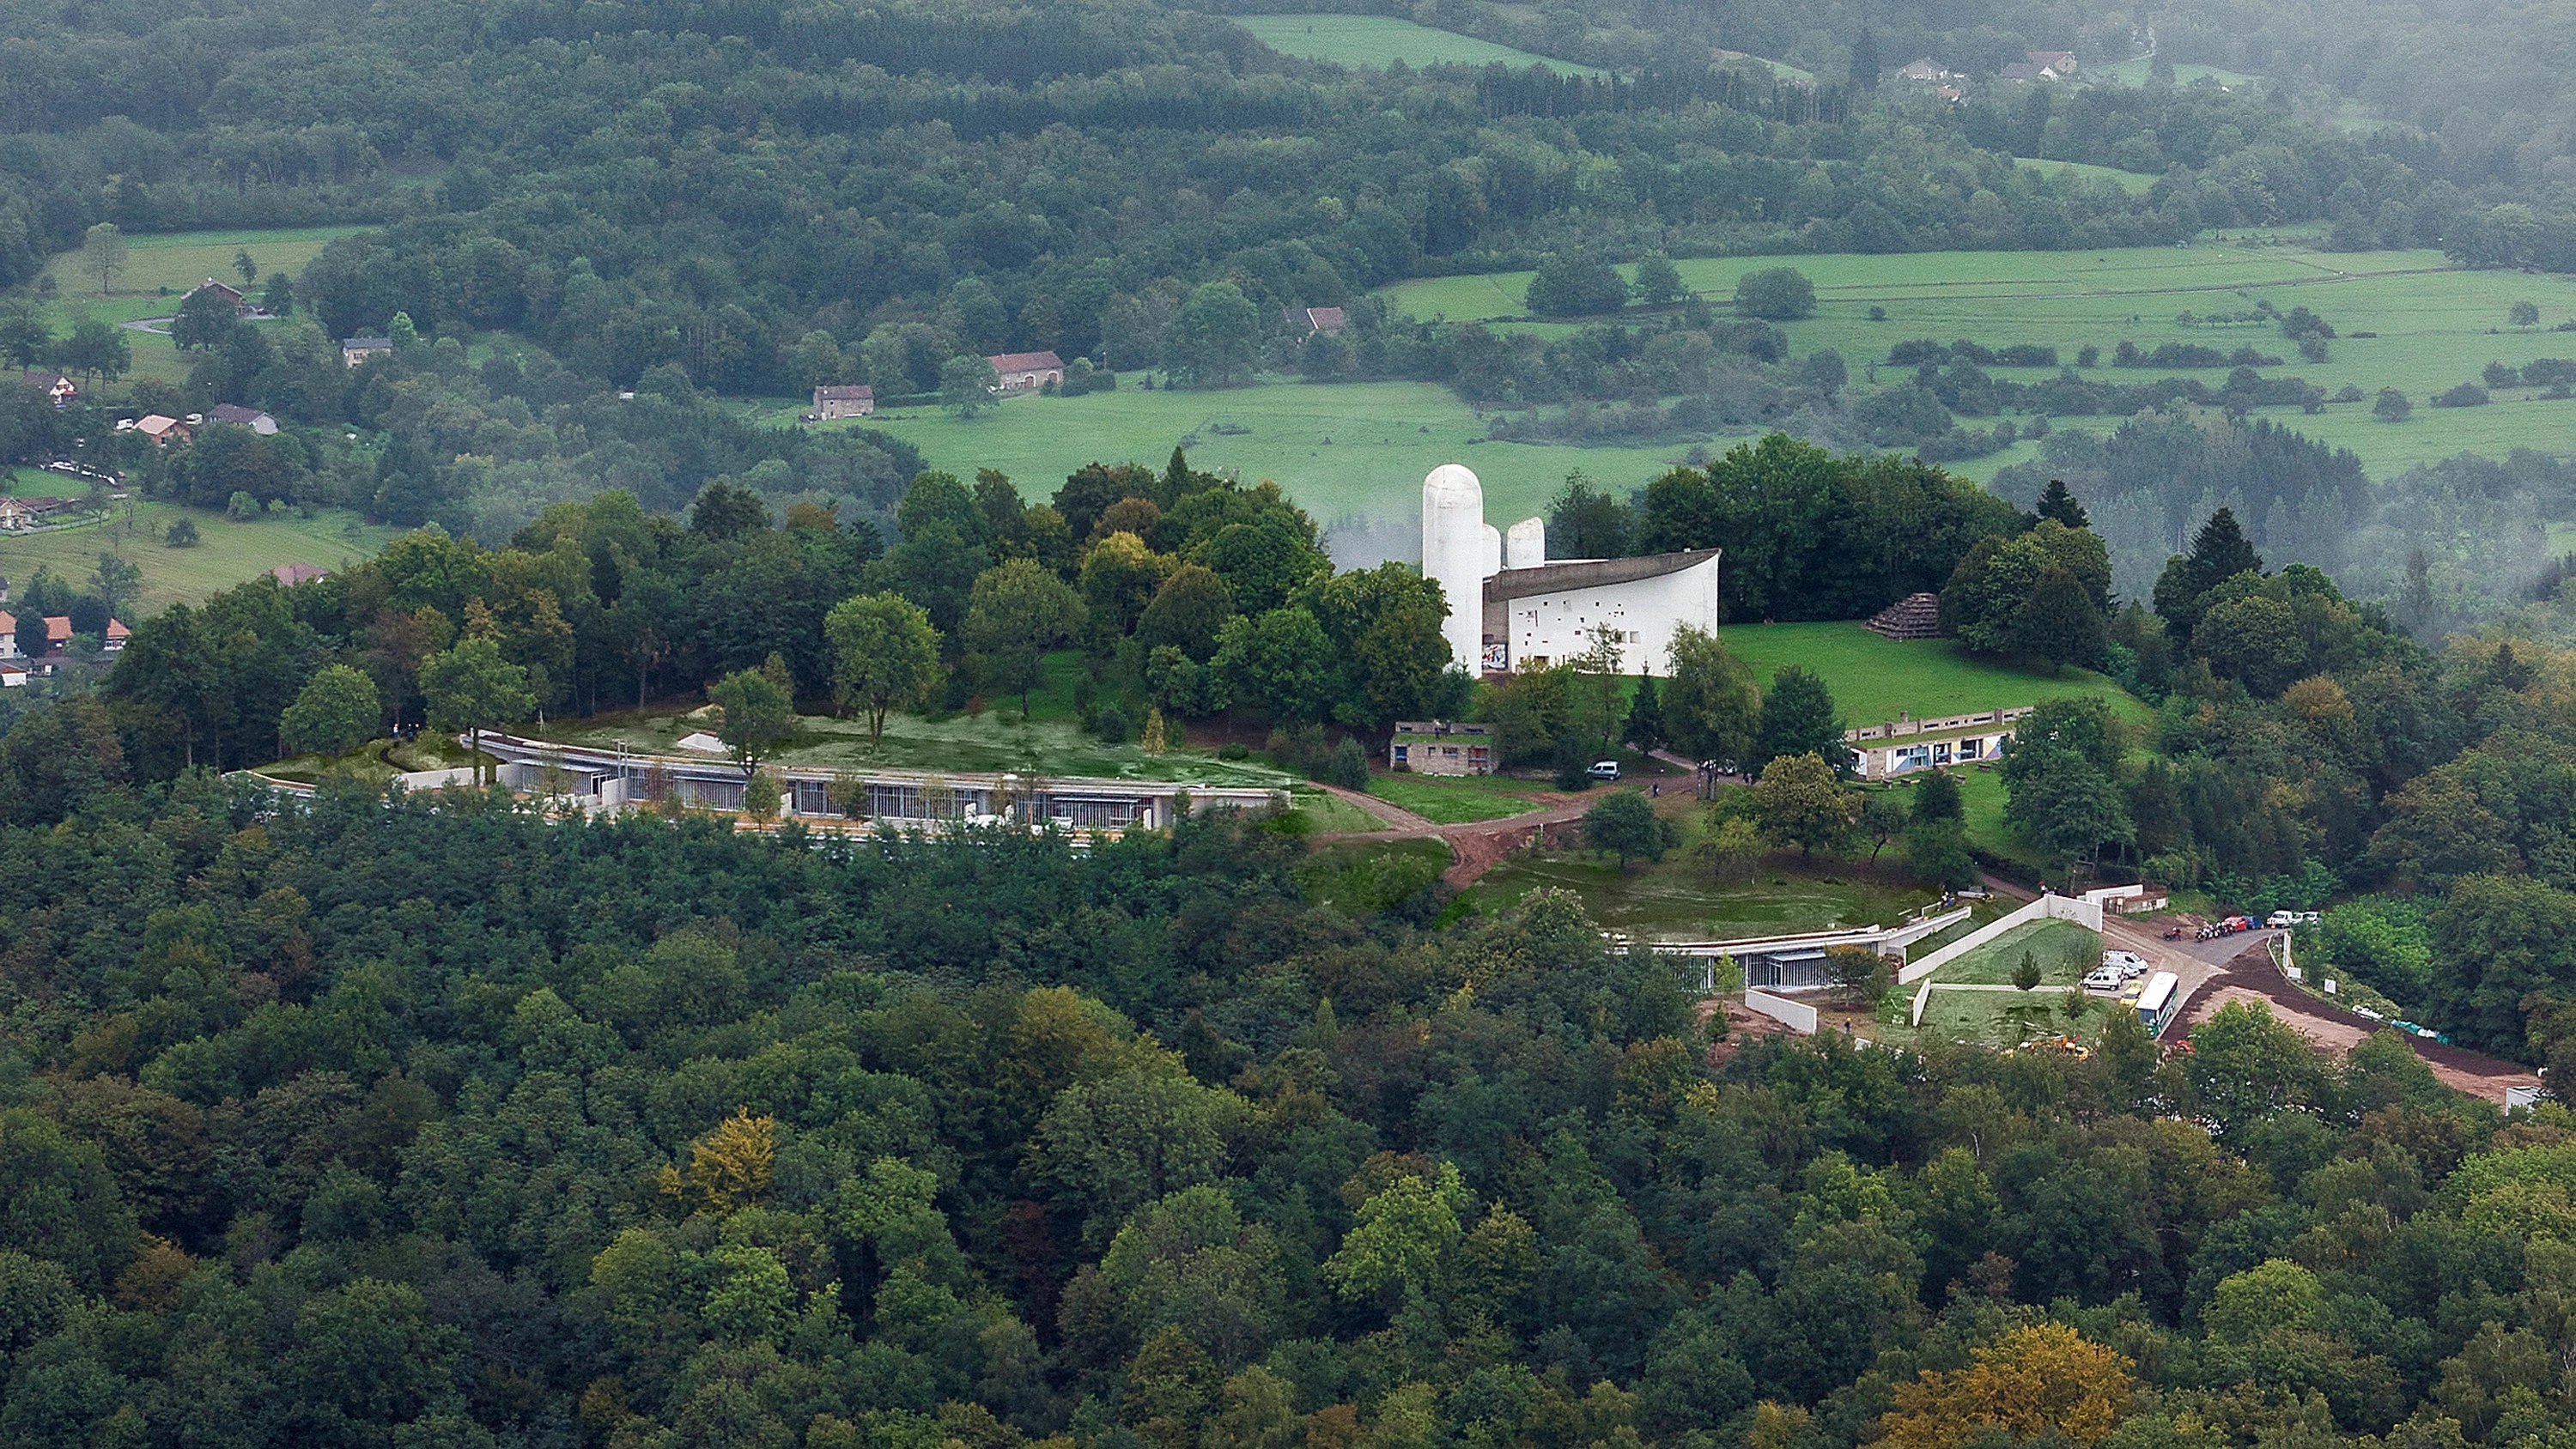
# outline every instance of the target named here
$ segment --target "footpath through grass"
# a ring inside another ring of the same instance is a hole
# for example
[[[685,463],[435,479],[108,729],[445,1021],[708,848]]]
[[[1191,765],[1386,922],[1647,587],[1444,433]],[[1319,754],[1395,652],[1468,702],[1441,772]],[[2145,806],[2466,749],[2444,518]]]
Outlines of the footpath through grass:
[[[1281,54],[1351,66],[1385,67],[1398,60],[1416,69],[1439,64],[1490,65],[1498,62],[1519,69],[1539,64],[1564,75],[1600,76],[1600,70],[1388,16],[1315,13],[1236,16],[1233,22]]]

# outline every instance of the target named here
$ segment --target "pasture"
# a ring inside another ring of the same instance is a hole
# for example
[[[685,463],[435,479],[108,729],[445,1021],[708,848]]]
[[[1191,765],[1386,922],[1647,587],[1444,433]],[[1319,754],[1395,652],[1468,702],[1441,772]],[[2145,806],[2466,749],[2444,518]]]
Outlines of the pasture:
[[[1416,69],[1439,64],[1487,65],[1501,63],[1519,69],[1541,64],[1561,74],[1599,76],[1597,69],[1527,52],[1496,43],[1385,16],[1316,13],[1235,16],[1233,21],[1279,54],[1355,67],[1385,67],[1398,61]]]
[[[1805,666],[1825,681],[1847,726],[1857,727],[1895,721],[1901,712],[1920,718],[2027,705],[2067,695],[2095,695],[2112,701],[2116,711],[2143,713],[2143,707],[2104,675],[2071,667],[2053,676],[1967,655],[1942,640],[1892,641],[1870,632],[1857,622],[1726,625],[1718,633],[1767,690],[1776,671],[1789,663]]]
[[[2260,76],[2197,63],[2177,63],[2174,68],[2174,80],[2177,87],[2189,87],[2205,79],[2224,89],[2233,90],[2259,83]],[[2092,82],[2144,87],[2152,64],[2151,57],[2139,56],[2106,66],[2085,68],[2082,78]]]
[[[1633,863],[1623,872],[1611,857],[1587,851],[1541,851],[1515,855],[1481,877],[1466,893],[1480,911],[1497,911],[1516,903],[1532,889],[1551,888],[1574,892],[1597,924],[1654,941],[1745,939],[1889,921],[1938,897],[1939,891],[1905,882],[1898,862],[1873,868],[1860,861],[1818,860],[1802,864],[1790,855],[1764,860],[1751,880],[1721,882],[1689,859],[1688,848],[1699,827],[1692,826],[1681,849],[1655,864]]]
[[[1237,471],[1247,483],[1273,479],[1321,525],[1336,529],[1335,556],[1345,564],[1417,558],[1421,480],[1436,465],[1458,461],[1475,470],[1485,486],[1487,516],[1499,525],[1540,512],[1569,472],[1580,469],[1618,489],[1637,488],[1685,457],[1685,446],[1605,448],[1484,442],[1486,420],[1443,385],[1399,382],[1318,386],[1289,382],[1207,391],[1141,390],[1131,374],[1116,391],[1072,397],[1020,397],[964,422],[943,409],[913,408],[842,426],[873,426],[918,445],[930,465],[966,475],[983,466],[1005,471],[1033,501],[1051,495],[1072,471],[1091,461],[1163,464],[1176,444],[1185,444],[1195,468]],[[802,408],[783,406],[768,416],[786,422]]]
[[[2317,416],[2286,406],[2257,412],[2358,453],[2376,477],[2468,449],[2499,456],[2517,445],[2561,453],[2576,451],[2576,401],[2539,401],[2531,388],[2501,393],[2489,408],[2431,409],[2430,395],[2477,377],[2490,360],[2520,366],[2542,356],[2576,358],[2576,316],[2576,278],[2455,268],[2436,250],[2325,253],[2299,238],[2240,236],[2175,248],[1696,259],[1677,263],[1687,284],[1714,301],[1725,301],[1742,273],[1766,266],[1796,266],[1817,285],[1815,316],[1783,324],[1796,353],[1831,347],[1844,355],[1859,382],[1893,382],[1903,375],[1883,363],[1892,344],[1914,338],[2053,344],[2070,367],[2084,345],[2100,349],[2095,378],[2139,382],[2173,371],[2109,368],[2117,344],[2196,343],[2228,352],[2243,344],[2286,360],[2267,372],[2302,377],[2333,394],[2349,384],[2369,397],[2394,386],[2418,404],[2411,421],[2394,425],[2375,421],[2367,403],[2330,405]],[[1397,311],[1458,319],[1520,316],[1529,273],[1420,280],[1388,289]],[[2326,363],[2307,363],[2270,322],[2210,321],[2252,311],[2260,299],[2283,311],[2305,304],[2341,332]],[[2520,300],[2536,304],[2542,320],[2533,328],[2511,326],[2509,309]],[[2016,454],[1961,465],[1966,476],[1988,477]],[[2036,381],[2049,369],[1996,367],[1995,375]],[[2215,387],[2227,369],[2184,370]]]
[[[57,253],[42,274],[52,279],[58,292],[45,311],[57,334],[68,334],[80,320],[92,317],[120,324],[173,314],[183,293],[211,277],[237,286],[241,279],[232,266],[237,252],[248,250],[262,280],[278,270],[297,277],[329,240],[371,229],[355,225],[295,229],[210,231],[129,236],[126,268],[112,295],[102,296],[79,251]],[[185,380],[189,365],[164,333],[129,328],[125,333],[135,363],[131,375],[177,383]]]
[[[354,512],[321,510],[309,519],[288,512],[237,522],[218,512],[134,499],[132,525],[127,525],[124,504],[118,504],[112,521],[41,534],[0,536],[0,575],[22,582],[44,566],[78,584],[95,572],[101,553],[116,552],[141,568],[140,607],[126,606],[129,615],[147,615],[177,603],[194,603],[282,564],[303,563],[334,569],[373,556],[397,531],[364,524]],[[23,470],[14,486],[36,495],[73,493],[66,481]],[[195,522],[201,541],[193,547],[170,548],[163,542],[167,527],[182,516]]]

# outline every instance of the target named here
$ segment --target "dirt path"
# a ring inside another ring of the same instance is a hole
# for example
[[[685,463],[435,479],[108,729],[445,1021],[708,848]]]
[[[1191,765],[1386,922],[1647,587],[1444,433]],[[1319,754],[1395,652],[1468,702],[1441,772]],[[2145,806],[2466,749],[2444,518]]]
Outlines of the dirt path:
[[[1517,851],[1536,843],[1546,827],[1580,819],[1592,806],[1594,798],[1570,798],[1548,791],[1538,796],[1547,803],[1534,810],[1491,820],[1442,824],[1373,797],[1326,785],[1320,787],[1389,823],[1389,828],[1377,831],[1336,833],[1315,838],[1338,843],[1440,838],[1449,845],[1454,859],[1442,878],[1454,888],[1464,888]]]
[[[1313,786],[1386,822],[1390,831],[1436,832],[1438,826],[1429,819],[1375,796],[1315,780]]]
[[[2184,1014],[2185,1026],[2197,1026],[2232,1001],[2262,1001],[2288,1026],[2322,1050],[2346,1054],[2386,1025],[2328,1004],[2290,984],[2271,962],[2268,952],[2258,947],[2243,952],[2210,976],[2202,988],[2187,999]],[[2404,1038],[2439,1080],[2454,1089],[2501,1105],[2513,1087],[2538,1088],[2541,1079],[2525,1066],[2421,1037]]]

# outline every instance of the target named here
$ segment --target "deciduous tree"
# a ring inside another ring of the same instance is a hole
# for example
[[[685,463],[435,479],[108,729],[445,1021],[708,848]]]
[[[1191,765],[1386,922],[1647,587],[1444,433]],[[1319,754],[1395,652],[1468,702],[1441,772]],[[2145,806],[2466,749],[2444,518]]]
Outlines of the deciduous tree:
[[[823,626],[835,653],[835,686],[845,697],[860,702],[868,720],[871,743],[881,741],[885,718],[890,711],[916,706],[936,688],[942,673],[939,658],[940,636],[924,610],[896,593],[878,593],[852,597],[833,607]]]

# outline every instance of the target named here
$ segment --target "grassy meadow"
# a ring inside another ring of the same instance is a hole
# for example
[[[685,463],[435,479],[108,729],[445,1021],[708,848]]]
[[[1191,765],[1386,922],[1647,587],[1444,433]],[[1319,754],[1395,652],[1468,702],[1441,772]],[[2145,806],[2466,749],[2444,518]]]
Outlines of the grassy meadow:
[[[171,315],[185,292],[211,277],[237,286],[241,279],[232,264],[238,251],[249,251],[262,279],[279,270],[297,277],[330,239],[371,229],[355,225],[294,229],[213,231],[129,236],[126,268],[112,293],[104,297],[78,250],[54,255],[43,275],[52,279],[58,292],[47,310],[57,334],[67,334],[76,322],[90,316],[121,323]],[[129,329],[126,333],[134,358],[134,376],[184,381],[188,365],[165,334]]]
[[[1919,718],[2033,704],[2044,699],[2076,694],[2106,697],[2119,709],[2144,709],[2106,676],[2073,667],[2052,675],[1966,655],[1944,640],[1892,641],[1872,633],[1856,622],[1722,625],[1720,636],[1766,688],[1778,668],[1800,664],[1823,678],[1847,724],[1855,727],[1895,721],[1901,712]]]
[[[1686,282],[1711,299],[1726,299],[1742,273],[1766,266],[1795,265],[1816,283],[1817,315],[1784,325],[1795,353],[1830,347],[1842,353],[1860,380],[1895,380],[1883,361],[1893,343],[1916,338],[2054,344],[2068,366],[2082,345],[2098,346],[2103,363],[2087,376],[2140,381],[2166,373],[2107,367],[2117,343],[2193,342],[2229,351],[2242,344],[2286,359],[2274,372],[2305,378],[2332,393],[2349,384],[2374,397],[2382,386],[2404,390],[2418,405],[2411,422],[2387,425],[2371,417],[2368,403],[2331,404],[2318,416],[2290,407],[2257,410],[2312,436],[2355,450],[2376,476],[2469,449],[2499,456],[2515,446],[2576,452],[2576,401],[2539,401],[2534,389],[2509,389],[2487,408],[2433,409],[2430,395],[2477,377],[2489,360],[2518,366],[2540,357],[2576,357],[2576,333],[2552,330],[2576,317],[2576,278],[2455,268],[2436,250],[2324,253],[2304,239],[2245,236],[2175,248],[1696,259],[1677,263]],[[1520,316],[1529,273],[1409,281],[1388,290],[1398,311],[1460,319]],[[2179,317],[2249,312],[2264,298],[2283,311],[2305,304],[2341,332],[2327,363],[2307,363],[2271,324],[2185,325]],[[1980,478],[2034,450],[2025,443],[2018,452],[1965,464],[1959,471]],[[2529,330],[2510,326],[2508,311],[2519,300],[2536,304],[2542,322]],[[2035,381],[2049,370],[1997,368],[1994,375]],[[2226,374],[2219,367],[2194,372],[2214,387]]]
[[[127,610],[139,618],[176,603],[194,603],[282,564],[301,563],[333,568],[373,556],[397,531],[365,524],[352,512],[325,509],[309,519],[292,513],[272,514],[250,521],[235,521],[219,513],[136,498],[130,527],[121,502],[107,522],[36,535],[0,535],[0,577],[23,581],[43,566],[77,582],[96,570],[100,553],[116,552],[142,569],[140,607]],[[22,469],[13,487],[35,495],[71,492],[64,481]],[[183,516],[195,522],[201,541],[193,547],[170,548],[162,541],[169,525]]]
[[[1280,54],[1350,66],[1384,67],[1398,61],[1416,69],[1439,64],[1489,65],[1499,62],[1519,69],[1541,64],[1561,74],[1599,76],[1597,69],[1523,51],[1511,47],[1386,16],[1315,13],[1235,16],[1234,22]]]
[[[1416,559],[1422,477],[1441,463],[1464,462],[1484,483],[1488,517],[1501,523],[1540,512],[1569,472],[1580,468],[1620,488],[1637,487],[1684,458],[1685,446],[1605,448],[1484,442],[1486,421],[1446,387],[1431,383],[1269,384],[1213,391],[1141,390],[1129,374],[1117,391],[1066,398],[1021,396],[964,422],[945,409],[913,408],[842,426],[873,426],[918,445],[931,465],[966,473],[983,466],[1004,470],[1032,500],[1050,495],[1070,472],[1091,461],[1163,464],[1176,444],[1186,443],[1195,468],[1238,471],[1245,481],[1275,480],[1322,525],[1358,520],[1384,526],[1383,557]],[[802,409],[781,407],[774,415],[783,422]],[[1352,561],[1337,540],[1336,555]]]
[[[1520,854],[1488,871],[1467,893],[1478,909],[1492,911],[1514,904],[1534,888],[1555,888],[1574,892],[1601,926],[1660,941],[1745,939],[1889,921],[1939,896],[1938,890],[1908,884],[1893,862],[1882,871],[1857,862],[1800,862],[1792,855],[1766,860],[1751,880],[1718,882],[1689,859],[1685,848],[1654,864],[1633,863],[1623,872],[1611,858],[1589,852],[1548,851]]]
[[[2100,935],[2071,921],[2045,919],[2022,925],[1944,965],[1932,978],[1943,984],[2009,985],[2023,954],[2030,954],[2043,975],[2040,990],[2076,987],[2084,976],[2100,964]]]

